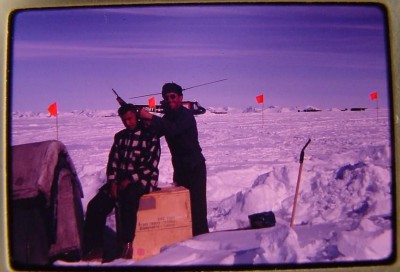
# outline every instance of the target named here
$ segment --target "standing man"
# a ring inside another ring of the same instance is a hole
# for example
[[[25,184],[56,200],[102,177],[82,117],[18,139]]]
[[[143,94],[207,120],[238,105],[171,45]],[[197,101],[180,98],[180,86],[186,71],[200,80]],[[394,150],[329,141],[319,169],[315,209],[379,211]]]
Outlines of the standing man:
[[[162,118],[152,114],[143,109],[140,112],[140,117],[150,121],[150,127],[156,131],[160,136],[165,136],[168,145],[172,156],[172,164],[174,169],[173,180],[178,186],[182,186],[190,190],[192,221],[192,231],[194,236],[209,232],[207,218],[206,185],[206,170],[205,159],[202,154],[198,139],[198,133],[196,121],[192,112],[182,105],[183,96],[182,91],[182,87],[174,83],[167,83],[162,87],[163,105],[165,110],[165,114]]]
[[[123,244],[121,258],[131,259],[133,251],[132,245],[135,234],[140,197],[152,191],[157,187],[159,174],[158,167],[161,152],[160,149],[159,137],[143,126],[141,122],[138,122],[136,106],[130,104],[122,104],[118,111],[118,113],[126,129],[124,129],[115,134],[113,144],[110,150],[106,172],[107,176],[107,182],[89,203],[87,208],[84,228],[83,261],[103,260],[103,237],[107,216],[117,204],[119,208],[118,211],[119,236]]]

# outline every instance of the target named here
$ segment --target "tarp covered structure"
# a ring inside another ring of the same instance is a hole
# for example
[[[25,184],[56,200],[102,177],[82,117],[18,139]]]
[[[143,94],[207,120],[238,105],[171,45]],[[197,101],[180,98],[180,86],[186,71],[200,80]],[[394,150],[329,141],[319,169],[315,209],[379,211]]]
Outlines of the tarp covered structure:
[[[81,249],[83,224],[84,218],[81,200],[83,192],[72,161],[63,143],[55,140],[12,146],[11,152],[12,160],[11,164],[12,172],[9,194],[13,194],[9,204],[9,214],[10,252],[11,264],[15,267],[29,265],[48,265],[56,259],[75,259],[80,257]]]

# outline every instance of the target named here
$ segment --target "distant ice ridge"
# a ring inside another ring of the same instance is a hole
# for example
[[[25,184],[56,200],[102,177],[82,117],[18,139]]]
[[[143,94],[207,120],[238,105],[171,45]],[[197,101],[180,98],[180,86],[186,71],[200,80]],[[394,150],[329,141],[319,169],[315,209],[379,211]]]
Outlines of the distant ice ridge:
[[[68,112],[64,112],[60,111],[58,116],[77,116],[96,117],[114,117],[118,116],[117,111],[118,110],[92,110],[86,109],[84,110],[75,110]],[[12,118],[43,118],[50,117],[49,113],[41,112],[36,112],[28,111],[24,112],[16,111],[12,113]]]
[[[217,113],[215,114],[227,113],[231,114],[244,113],[255,113],[265,111],[263,112],[275,113],[294,112],[315,111],[344,111],[350,109],[341,109],[337,108],[321,109],[317,107],[313,106],[299,107],[291,107],[269,106],[262,109],[261,106],[250,106],[243,109],[233,107],[225,106],[223,107],[208,107],[206,113],[206,114],[210,114]],[[98,117],[114,117],[118,116],[117,110],[101,110],[83,109],[85,110],[61,111],[59,112],[59,116],[75,116]],[[12,114],[12,118],[43,118],[50,117],[49,113],[45,112],[21,111],[13,111]]]

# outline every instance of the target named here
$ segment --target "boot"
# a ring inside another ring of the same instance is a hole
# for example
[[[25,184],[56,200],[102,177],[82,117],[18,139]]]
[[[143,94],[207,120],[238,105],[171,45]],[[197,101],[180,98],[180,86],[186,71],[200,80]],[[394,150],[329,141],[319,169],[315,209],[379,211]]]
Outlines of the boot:
[[[122,250],[121,258],[126,259],[132,259],[133,251],[133,243],[131,242],[127,242],[129,243],[125,243]]]
[[[93,248],[83,255],[81,259],[82,261],[93,262],[102,262],[103,258],[103,249],[101,248]]]

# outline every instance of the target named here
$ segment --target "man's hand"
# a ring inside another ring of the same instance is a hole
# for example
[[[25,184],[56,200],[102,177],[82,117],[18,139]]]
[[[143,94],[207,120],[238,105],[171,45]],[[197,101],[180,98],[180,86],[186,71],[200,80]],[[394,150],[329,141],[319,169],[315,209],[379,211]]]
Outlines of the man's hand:
[[[147,120],[151,120],[153,116],[154,115],[148,112],[148,111],[143,108],[141,108],[139,112],[140,119],[141,118]]]
[[[148,128],[151,124],[151,120],[145,119],[143,119],[143,123],[146,128]]]
[[[130,182],[130,180],[126,179],[122,181],[118,186],[118,190],[122,191],[123,190],[127,187]]]
[[[114,182],[113,181],[110,185],[110,196],[115,199],[117,199],[117,184]]]

